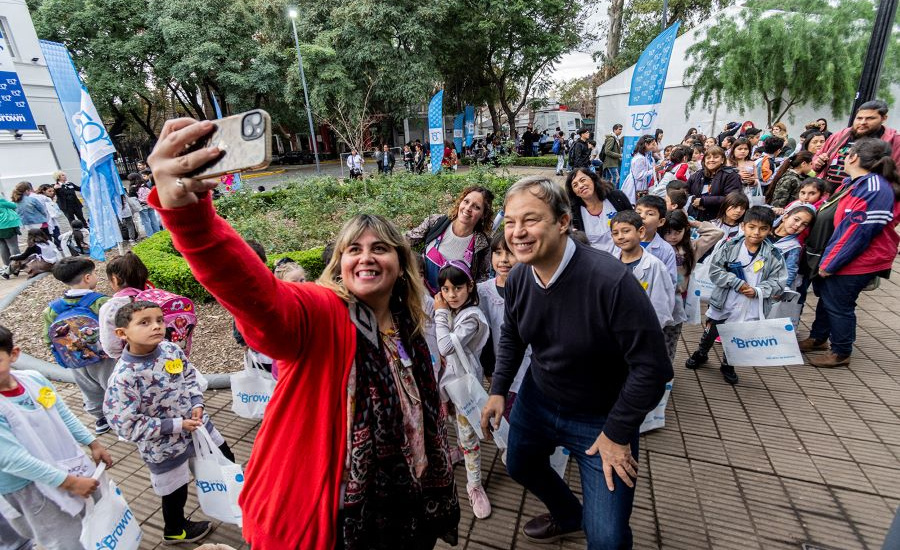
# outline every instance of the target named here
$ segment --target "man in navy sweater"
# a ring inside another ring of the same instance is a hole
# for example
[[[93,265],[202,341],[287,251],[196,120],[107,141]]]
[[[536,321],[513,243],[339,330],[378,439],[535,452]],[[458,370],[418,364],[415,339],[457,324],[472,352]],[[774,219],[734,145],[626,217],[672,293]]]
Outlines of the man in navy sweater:
[[[632,548],[632,536],[629,521],[637,476],[639,427],[647,413],[657,405],[673,372],[654,310],[646,294],[628,268],[612,256],[570,239],[571,208],[561,187],[543,177],[523,178],[511,187],[505,198],[505,237],[520,263],[511,272],[506,284],[505,317],[489,399],[482,413],[482,426],[485,431],[498,424],[504,410],[505,398],[528,345],[532,348],[531,367],[524,380],[511,414],[507,468],[510,475],[547,505],[549,512],[526,523],[522,530],[529,541],[546,544],[584,531],[590,550]],[[549,464],[549,456],[559,444],[566,447],[579,465],[584,499],[583,506]]]

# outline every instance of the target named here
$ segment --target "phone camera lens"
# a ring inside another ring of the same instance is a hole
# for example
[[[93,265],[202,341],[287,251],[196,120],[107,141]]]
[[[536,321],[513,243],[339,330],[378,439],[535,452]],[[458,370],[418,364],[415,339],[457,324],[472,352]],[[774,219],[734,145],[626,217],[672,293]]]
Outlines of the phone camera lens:
[[[262,116],[258,113],[254,113],[248,116],[248,118],[251,124],[255,126],[260,124],[262,121]]]
[[[249,137],[253,135],[255,131],[255,128],[253,124],[252,124],[248,121],[243,124],[243,135]]]

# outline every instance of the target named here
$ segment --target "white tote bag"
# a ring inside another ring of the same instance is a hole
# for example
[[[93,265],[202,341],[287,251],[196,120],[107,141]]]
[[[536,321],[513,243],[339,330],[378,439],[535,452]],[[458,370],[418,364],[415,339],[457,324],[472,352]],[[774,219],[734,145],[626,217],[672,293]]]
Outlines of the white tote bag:
[[[454,346],[457,358],[465,373],[443,385],[444,390],[456,408],[458,414],[464,415],[476,432],[480,440],[485,440],[481,425],[481,413],[488,399],[487,393],[474,374],[474,370],[469,363],[467,355],[458,338],[454,333],[449,336]],[[498,448],[503,449],[507,447],[509,425],[505,419],[501,419],[499,427],[494,429],[492,433],[495,442]]]
[[[692,272],[684,300],[685,323],[690,324],[702,324],[701,306],[700,302],[701,292],[694,280],[694,276]],[[676,301],[681,296],[676,295]]]
[[[774,301],[769,314],[769,318],[790,318],[795,326],[799,323],[799,321],[803,306],[800,302],[800,293],[786,289],[782,295],[781,301]]]
[[[800,352],[793,322],[788,318],[764,318],[762,300],[758,298],[753,300],[747,300],[747,307],[758,307],[759,320],[749,321],[728,322],[718,325],[718,330],[728,363],[734,366],[782,366],[803,364],[803,358]],[[760,289],[756,289],[758,297]]]
[[[703,262],[697,264],[691,275],[691,280],[689,284],[694,285],[694,294],[699,297],[700,301],[708,302],[712,293],[715,288],[715,284],[709,279],[709,272],[712,260],[711,256]]]
[[[248,351],[244,356],[245,366],[244,370],[231,376],[232,404],[232,410],[238,416],[249,419],[262,419],[267,405],[274,391],[276,383],[271,373],[264,370],[251,356]]]
[[[666,384],[664,394],[657,406],[646,415],[640,427],[640,433],[644,433],[648,431],[664,427],[665,425],[665,416],[667,404],[673,387],[674,378]]]
[[[240,465],[233,463],[225,457],[214,443],[205,426],[201,425],[193,433],[193,443],[196,455],[192,459],[198,500],[203,513],[211,518],[240,526],[242,522],[242,513],[238,503],[238,498],[244,483],[243,471]]]
[[[120,550],[138,550],[142,537],[140,525],[119,489],[113,481],[103,474],[106,463],[100,463],[92,477],[99,480],[99,493],[96,500],[93,496],[86,499],[85,513],[82,522],[82,532],[79,540],[83,547],[90,550],[105,548]]]

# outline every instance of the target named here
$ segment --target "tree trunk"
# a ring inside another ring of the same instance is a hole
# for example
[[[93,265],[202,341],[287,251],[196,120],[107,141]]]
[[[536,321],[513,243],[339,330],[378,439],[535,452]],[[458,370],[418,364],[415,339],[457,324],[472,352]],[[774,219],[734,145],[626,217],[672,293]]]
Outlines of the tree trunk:
[[[605,81],[614,76],[616,67],[613,64],[615,58],[619,55],[622,32],[624,11],[624,0],[613,0],[608,8],[609,26],[609,33],[607,39],[607,48],[603,68],[602,80]]]
[[[114,120],[109,129],[108,134],[113,142],[115,147],[119,151],[120,156],[124,157],[123,151],[119,142],[118,137],[125,127],[125,123],[126,117],[116,106],[113,100],[109,99],[107,103],[110,110],[114,116]]]
[[[487,104],[493,128],[493,132],[496,134],[501,132],[501,125],[498,113],[497,112],[496,107],[491,101]]]

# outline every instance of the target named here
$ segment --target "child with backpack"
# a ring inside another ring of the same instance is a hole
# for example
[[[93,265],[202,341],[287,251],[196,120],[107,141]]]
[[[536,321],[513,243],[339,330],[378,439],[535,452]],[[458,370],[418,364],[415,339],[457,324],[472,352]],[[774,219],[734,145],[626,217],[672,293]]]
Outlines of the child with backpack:
[[[96,419],[95,433],[99,435],[109,431],[109,426],[102,410],[103,398],[108,379],[115,365],[115,359],[110,358],[102,348],[100,341],[100,329],[99,310],[109,297],[95,291],[98,282],[93,261],[86,257],[68,257],[54,264],[52,272],[54,277],[69,287],[60,299],[52,301],[42,314],[44,330],[43,338],[45,343],[51,350],[57,363],[64,368],[70,369],[83,397],[85,410]]]
[[[104,411],[118,436],[137,444],[140,455],[150,471],[151,488],[162,500],[163,530],[163,545],[195,542],[207,536],[212,529],[209,521],[194,522],[185,518],[185,510],[191,473],[189,458],[195,455],[191,433],[204,425],[213,442],[228,460],[234,461],[233,453],[204,410],[203,396],[198,381],[198,373],[179,346],[165,340],[165,312],[154,302],[139,300],[123,305],[116,314],[116,335],[127,343],[110,378],[104,401]]]
[[[196,315],[193,301],[188,298],[160,289],[148,287],[148,270],[138,256],[131,251],[110,261],[107,265],[107,275],[114,294],[100,309],[100,319],[101,327],[100,340],[103,348],[110,357],[119,359],[124,343],[116,336],[115,319],[118,310],[125,304],[136,301],[150,301],[156,303],[163,309],[166,326],[166,340],[178,344],[189,356],[193,331],[196,324]]]
[[[0,525],[4,519],[16,533],[8,533],[5,525],[0,528],[0,544],[16,543],[17,535],[32,540],[42,547],[57,550],[81,550],[82,513],[86,500],[99,486],[99,482],[91,477],[98,462],[102,461],[111,466],[112,460],[107,450],[78,420],[66,405],[51,382],[35,371],[12,371],[11,366],[18,358],[21,349],[14,345],[12,332],[0,325]],[[85,453],[82,446],[90,448],[90,457]],[[28,542],[23,548],[32,548]]]

